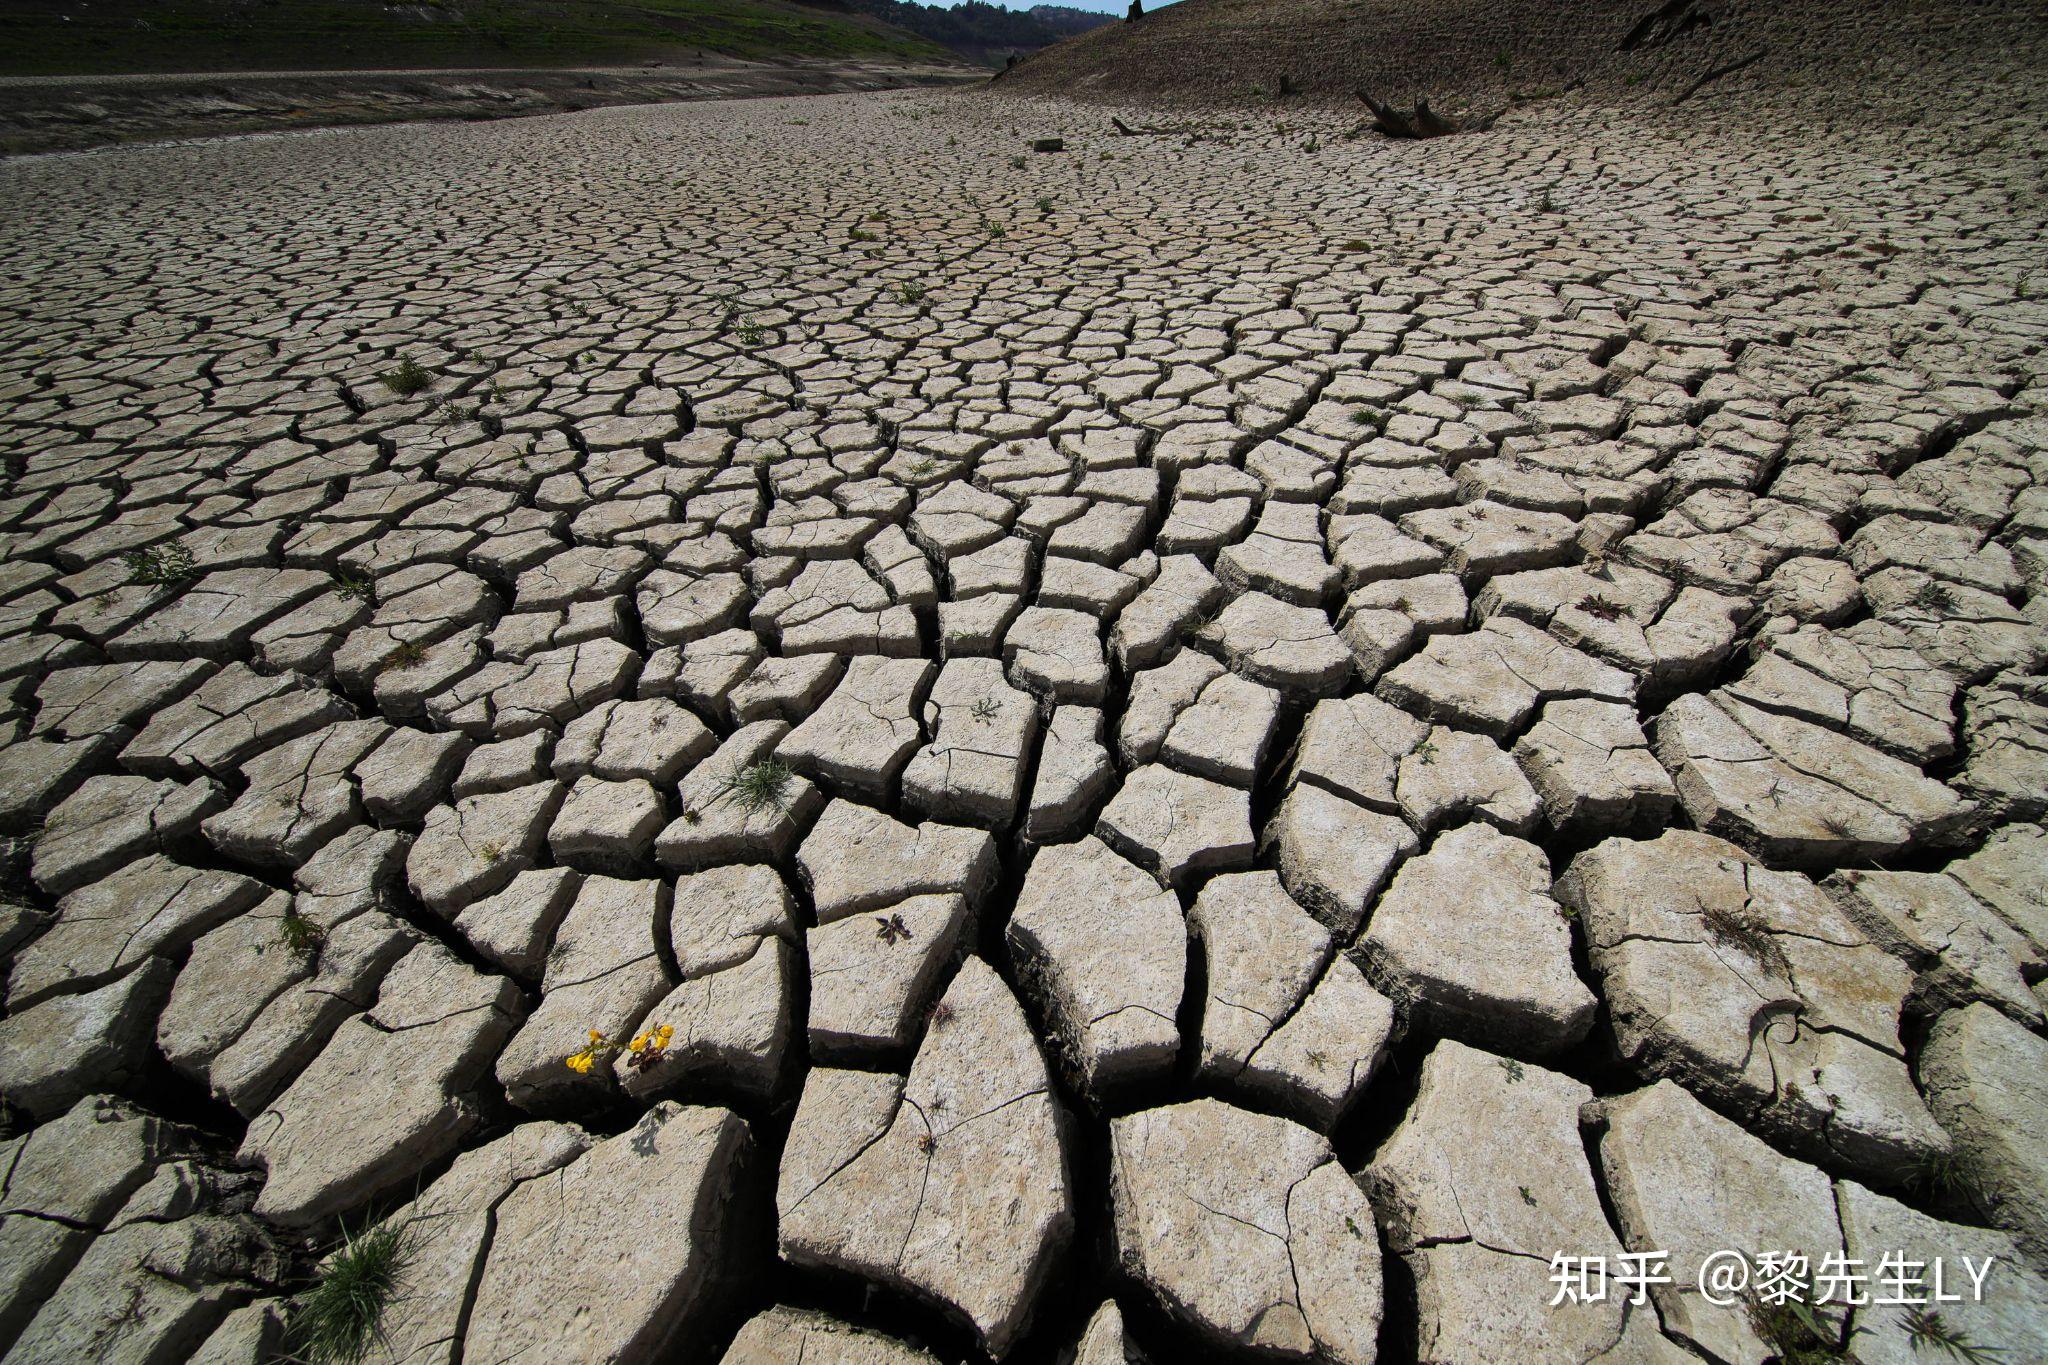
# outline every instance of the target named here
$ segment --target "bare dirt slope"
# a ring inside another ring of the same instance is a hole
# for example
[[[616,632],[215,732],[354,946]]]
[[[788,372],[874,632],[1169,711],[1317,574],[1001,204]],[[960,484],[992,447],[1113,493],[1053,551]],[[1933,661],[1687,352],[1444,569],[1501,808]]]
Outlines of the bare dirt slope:
[[[628,69],[231,72],[61,77],[0,77],[0,155],[76,150],[120,143],[402,121],[523,117],[622,105],[901,88],[978,78],[968,68],[943,60],[925,62],[837,59],[758,61],[700,56],[685,62]]]
[[[1941,73],[1980,65],[2039,73],[2048,32],[2048,8],[2021,0],[1678,0],[1614,4],[1593,0],[1186,0],[1180,4],[1070,40],[1026,59],[1001,82],[1011,90],[1094,99],[1213,104],[1291,94],[1346,100],[1359,85],[1398,99],[1430,94],[1438,104],[1498,104],[1586,83],[1598,90],[1681,96],[1702,77],[1741,62],[1746,83],[1803,90],[1825,98],[1868,102],[1906,85],[1940,84]]]

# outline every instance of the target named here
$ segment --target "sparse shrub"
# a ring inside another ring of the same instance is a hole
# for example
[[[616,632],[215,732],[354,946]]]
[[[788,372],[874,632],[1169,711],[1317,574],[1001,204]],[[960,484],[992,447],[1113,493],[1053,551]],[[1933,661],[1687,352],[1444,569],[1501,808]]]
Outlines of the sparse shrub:
[[[1933,579],[1927,579],[1916,592],[1913,599],[1915,605],[1924,611],[1935,613],[1949,613],[1955,611],[1956,601],[1954,594],[1945,584]]]
[[[1764,968],[1789,977],[1790,967],[1783,950],[1764,922],[1754,915],[1713,907],[1705,910],[1701,915],[1703,926],[1715,941],[1742,951]]]
[[[395,366],[380,373],[378,379],[393,393],[401,397],[411,397],[429,388],[433,381],[433,374],[410,356],[402,357]]]
[[[2006,1356],[2005,1349],[1976,1345],[1964,1331],[1945,1322],[1938,1311],[1914,1306],[1902,1314],[1901,1325],[1916,1356],[1924,1350],[1967,1365],[1990,1365]]]
[[[1919,1159],[1906,1178],[1906,1186],[1922,1197],[1945,1203],[1961,1201],[1974,1206],[1980,1203],[1978,1190],[1965,1172],[1958,1158],[1951,1152],[1930,1152]]]
[[[1600,594],[1586,594],[1577,604],[1579,609],[1601,620],[1610,622],[1619,620],[1629,615],[1625,605]]]
[[[311,966],[325,942],[325,933],[317,923],[293,909],[287,909],[280,920],[280,935],[288,950],[303,963]]]
[[[121,558],[128,571],[128,583],[132,585],[169,586],[187,582],[198,576],[195,559],[190,549],[181,544],[174,542],[164,545],[143,548],[126,552]]]
[[[1748,1303],[1749,1318],[1758,1335],[1774,1348],[1778,1365],[1825,1365],[1829,1362],[1852,1362],[1855,1358],[1844,1344],[1842,1326],[1821,1313],[1811,1301],[1811,1282],[1797,1286],[1780,1302],[1769,1302],[1760,1296],[1753,1296]],[[1847,1334],[1852,1337],[1866,1330],[1858,1327]]]

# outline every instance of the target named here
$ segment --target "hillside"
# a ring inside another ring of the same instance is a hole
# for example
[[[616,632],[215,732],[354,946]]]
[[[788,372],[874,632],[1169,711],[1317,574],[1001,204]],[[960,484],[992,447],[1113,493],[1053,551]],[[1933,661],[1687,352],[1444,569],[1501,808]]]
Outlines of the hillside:
[[[864,14],[824,10],[780,0],[433,0],[399,6],[361,0],[14,0],[0,9],[0,75],[52,75],[161,72],[556,67],[692,61],[704,55],[754,59],[841,59],[928,62],[947,58],[934,43]]]
[[[1494,106],[1586,83],[1599,90],[1684,93],[1699,79],[1740,63],[1749,81],[1804,85],[1818,93],[1853,86],[1857,99],[1879,94],[1891,81],[1936,71],[1955,63],[2018,62],[2048,41],[2048,6],[2017,0],[1675,0],[1617,5],[1591,0],[1187,0],[1130,23],[1119,22],[1027,59],[1002,84],[1009,93],[1214,105],[1294,93],[1320,101],[1348,100],[1361,84],[1386,99],[1430,95],[1439,106]]]
[[[996,67],[1010,54],[1028,54],[1064,39],[1116,22],[1113,16],[1064,6],[1040,5],[1021,11],[975,0],[949,5],[927,5],[908,0],[845,0],[850,8],[931,40],[966,58]]]

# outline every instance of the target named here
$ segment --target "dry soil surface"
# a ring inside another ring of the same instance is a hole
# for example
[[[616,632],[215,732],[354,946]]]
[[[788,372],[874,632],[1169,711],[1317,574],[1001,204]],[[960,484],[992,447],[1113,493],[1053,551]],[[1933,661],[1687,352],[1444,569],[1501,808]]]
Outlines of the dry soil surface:
[[[1913,122],[1791,106],[1741,99],[1533,103],[1485,134],[1406,144],[1352,136],[1348,112],[1246,109],[1160,127],[1160,114],[923,91],[719,102],[100,150],[0,165],[0,672],[6,868],[0,1342],[14,1360],[261,1358],[336,1229],[395,1228],[401,1255],[372,1358],[649,1360],[674,1344],[715,1360],[1160,1359],[1758,1361],[1797,1342],[1792,1316],[1706,1302],[1693,1277],[1712,1251],[1856,1261],[1997,1256],[1984,1304],[1941,1304],[1941,1329],[2020,1360],[2048,1354],[2043,972],[2048,966],[2048,241],[2038,121],[2011,92],[1956,87]],[[1649,1302],[1550,1305],[1552,1255],[1617,1258],[1623,1247],[1669,1253]],[[1900,1306],[1825,1308],[1863,1360],[1915,1360]]]

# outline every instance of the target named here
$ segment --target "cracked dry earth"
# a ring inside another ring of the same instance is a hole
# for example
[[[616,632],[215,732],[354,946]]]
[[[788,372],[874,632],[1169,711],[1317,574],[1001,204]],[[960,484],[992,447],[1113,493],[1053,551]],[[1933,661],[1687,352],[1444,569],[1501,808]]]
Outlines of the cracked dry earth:
[[[508,124],[420,126],[116,151],[0,166],[5,457],[0,813],[9,829],[0,1342],[17,1361],[265,1359],[337,1230],[402,1225],[407,1247],[371,1358],[424,1361],[1084,1359],[1763,1360],[1759,1321],[1684,1287],[1712,1250],[1999,1258],[1984,1304],[1944,1305],[1943,1320],[2015,1361],[2047,1355],[2048,682],[2048,308],[2038,131],[2024,107],[1965,120],[1762,119],[1713,101],[1614,112],[1563,100],[1430,145],[1343,140],[1340,112],[1218,118],[1199,136],[1113,137],[1107,111],[919,92],[618,110]],[[1548,1308],[1550,1254],[1610,1255],[1667,1249],[1676,1281],[1645,1304]],[[1855,1310],[1859,1359],[1916,1360],[1899,1307]],[[568,1056],[666,1026],[659,1055]]]

